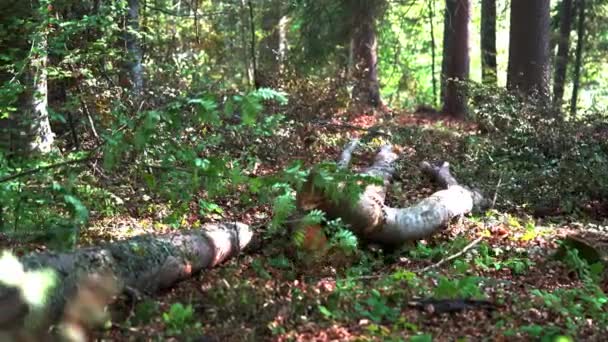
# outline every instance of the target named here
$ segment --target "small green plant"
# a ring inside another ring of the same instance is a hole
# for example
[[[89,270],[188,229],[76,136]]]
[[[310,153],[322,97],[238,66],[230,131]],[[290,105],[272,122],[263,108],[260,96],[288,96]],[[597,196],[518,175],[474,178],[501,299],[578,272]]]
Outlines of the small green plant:
[[[136,325],[141,324],[146,324],[151,321],[153,317],[157,314],[158,310],[158,305],[156,301],[150,300],[146,300],[139,303],[135,306],[133,318],[132,318],[131,322]]]
[[[469,298],[483,298],[485,297],[479,285],[481,278],[469,276],[458,279],[448,279],[447,277],[441,276],[439,279],[438,284],[433,291],[434,297],[439,298],[451,299],[462,298],[466,299]]]
[[[359,302],[355,303],[355,309],[359,315],[366,317],[376,323],[381,323],[385,321],[393,322],[397,319],[400,311],[399,308],[390,306],[386,297],[381,294],[377,289],[373,289],[370,296],[366,298],[363,302]]]
[[[563,262],[571,269],[577,272],[583,284],[583,288],[562,289],[558,289],[552,292],[537,290],[533,290],[532,294],[540,299],[545,307],[562,317],[570,334],[575,334],[580,327],[588,322],[589,319],[599,326],[606,326],[608,323],[608,312],[606,308],[608,305],[608,297],[599,285],[599,276],[603,271],[602,267],[598,267],[599,263],[590,266],[587,262],[578,255],[578,250],[574,249],[566,249],[566,254]]]
[[[201,326],[201,322],[194,322],[194,310],[191,304],[185,306],[181,303],[173,303],[168,312],[163,313],[162,318],[168,329],[167,331],[169,335],[178,335],[189,332],[191,329],[196,328]]]
[[[503,256],[504,250],[497,248],[493,248],[485,243],[479,245],[477,251],[477,255],[474,260],[476,266],[486,271],[491,269],[500,270],[505,268],[510,269],[513,273],[518,275],[523,274],[532,266],[534,265],[534,262],[525,256],[518,254],[502,259],[498,257]]]

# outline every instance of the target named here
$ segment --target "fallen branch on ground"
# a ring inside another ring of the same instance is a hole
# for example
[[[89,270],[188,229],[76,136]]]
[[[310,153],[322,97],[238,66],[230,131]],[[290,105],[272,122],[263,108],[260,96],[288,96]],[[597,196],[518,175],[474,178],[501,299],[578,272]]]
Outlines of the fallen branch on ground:
[[[298,194],[298,207],[302,210],[320,209],[326,212],[330,218],[341,218],[357,234],[367,240],[387,245],[398,245],[408,241],[424,238],[447,226],[451,219],[470,213],[475,208],[479,208],[485,201],[479,192],[460,185],[451,174],[449,168],[449,163],[445,162],[433,164],[424,161],[420,167],[422,171],[438,183],[443,189],[424,199],[411,207],[403,208],[388,207],[385,203],[387,188],[395,172],[394,164],[398,157],[398,150],[391,145],[385,145],[380,148],[372,165],[360,173],[377,177],[383,180],[383,185],[368,185],[354,206],[347,199],[337,203],[330,201],[321,189],[315,187],[311,177]],[[351,141],[342,153],[338,165],[342,168],[347,168],[356,146],[356,141]]]

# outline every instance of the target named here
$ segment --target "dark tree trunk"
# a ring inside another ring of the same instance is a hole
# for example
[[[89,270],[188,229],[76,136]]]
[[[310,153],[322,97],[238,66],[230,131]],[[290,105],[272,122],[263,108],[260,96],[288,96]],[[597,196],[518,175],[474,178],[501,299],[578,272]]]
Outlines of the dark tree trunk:
[[[433,107],[437,106],[437,87],[435,67],[436,65],[436,52],[435,48],[436,44],[435,39],[435,31],[433,22],[435,17],[435,4],[434,0],[428,1],[429,19],[430,32],[431,44],[431,68],[432,78],[433,100]]]
[[[440,90],[440,96],[442,100],[445,98],[446,90],[446,78],[448,66],[448,62],[450,61],[451,44],[452,42],[450,39],[450,32],[453,26],[453,18],[452,14],[456,12],[456,2],[452,1],[446,0],[446,4],[444,12],[443,44],[442,61],[441,71]]]
[[[458,117],[465,117],[467,110],[466,97],[461,86],[463,81],[468,80],[469,70],[469,34],[468,30],[470,15],[470,5],[469,0],[446,0],[446,8],[454,8],[454,12],[448,12],[450,25],[447,38],[450,42],[447,52],[448,58],[444,56],[445,64],[445,75],[446,79],[443,111],[448,114]]]
[[[572,3],[572,0],[562,0],[560,11],[560,22],[558,42],[558,49],[555,64],[554,84],[553,95],[554,106],[558,109],[561,108],[562,102],[563,102],[564,88],[566,78],[570,43],[570,37],[572,18],[574,14]]]
[[[546,102],[549,97],[550,63],[550,53],[549,49],[550,37],[550,0],[511,0],[509,55],[507,85],[508,90],[518,91],[522,95],[535,97],[542,102]]]
[[[577,41],[575,62],[575,66],[573,78],[573,87],[570,110],[571,115],[575,115],[577,108],[578,92],[580,85],[580,76],[582,64],[583,47],[584,39],[585,19],[586,15],[585,10],[585,0],[579,0],[578,5],[578,16]]]
[[[483,84],[495,86],[497,83],[497,73],[496,50],[496,0],[482,0],[481,9],[481,50],[482,56],[481,60],[482,64],[482,80]]]
[[[383,6],[382,0],[374,0],[372,1],[355,1],[356,8],[353,23],[355,26],[353,29],[353,47],[354,67],[353,74],[355,83],[352,94],[355,102],[361,105],[368,105],[376,108],[382,104],[380,94],[377,66],[377,53],[376,20],[380,13]]]
[[[259,46],[258,73],[258,84],[262,87],[271,87],[276,85],[282,69],[282,63],[284,59],[286,39],[285,24],[287,17],[284,16],[283,2],[276,0],[269,0],[264,3],[262,22],[261,28],[266,36],[260,40]]]

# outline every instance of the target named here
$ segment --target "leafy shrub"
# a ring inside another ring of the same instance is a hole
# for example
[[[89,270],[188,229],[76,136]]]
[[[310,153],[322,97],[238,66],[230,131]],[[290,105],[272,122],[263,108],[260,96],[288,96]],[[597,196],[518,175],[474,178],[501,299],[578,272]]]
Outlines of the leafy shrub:
[[[468,156],[467,165],[474,165],[469,168],[463,168],[460,173],[468,182],[484,185],[488,193],[493,193],[500,179],[499,196],[505,200],[498,204],[506,208],[517,206],[531,209],[540,214],[567,213],[589,209],[589,204],[603,202],[608,194],[608,180],[601,170],[608,168],[608,130],[602,116],[590,115],[580,118],[563,119],[538,103],[522,101],[504,90],[471,86],[470,90],[474,104],[472,116],[484,134],[466,137],[463,149]]]

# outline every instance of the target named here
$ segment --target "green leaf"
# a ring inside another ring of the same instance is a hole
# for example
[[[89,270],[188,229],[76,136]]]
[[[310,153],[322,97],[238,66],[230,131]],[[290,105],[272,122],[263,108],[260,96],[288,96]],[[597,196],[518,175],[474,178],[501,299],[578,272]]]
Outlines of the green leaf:
[[[78,224],[85,224],[88,219],[89,215],[88,210],[80,200],[72,195],[66,194],[64,197],[64,201],[70,205],[73,211],[74,218]]]
[[[326,318],[331,318],[333,315],[333,313],[328,309],[324,306],[323,305],[319,305],[318,307],[321,314]]]
[[[412,342],[432,342],[433,340],[432,335],[428,334],[422,334],[420,335],[412,336],[409,341]]]

